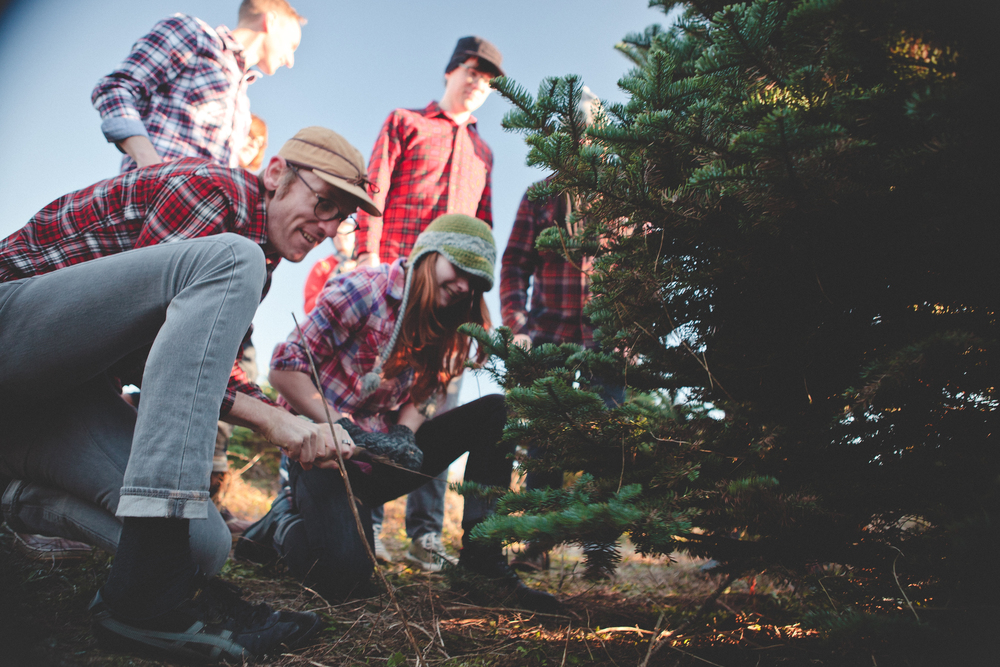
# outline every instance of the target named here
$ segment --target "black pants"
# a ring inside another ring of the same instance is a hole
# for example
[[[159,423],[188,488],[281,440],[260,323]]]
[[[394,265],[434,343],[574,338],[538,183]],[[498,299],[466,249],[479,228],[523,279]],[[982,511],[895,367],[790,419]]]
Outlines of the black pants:
[[[416,442],[425,455],[420,475],[375,463],[371,474],[364,474],[355,466],[348,463],[348,474],[357,499],[366,539],[373,545],[370,509],[411,492],[444,470],[463,453],[469,452],[464,479],[486,486],[509,487],[512,468],[511,448],[498,445],[506,418],[504,400],[501,395],[488,395],[427,421],[416,432]],[[359,584],[370,579],[373,568],[358,532],[347,494],[339,471],[319,469],[304,470],[296,463],[291,463],[289,471],[296,515],[281,538],[278,549],[293,574],[313,586],[324,597],[338,599],[345,597]],[[462,529],[468,531],[493,511],[493,506],[480,499],[466,498]]]

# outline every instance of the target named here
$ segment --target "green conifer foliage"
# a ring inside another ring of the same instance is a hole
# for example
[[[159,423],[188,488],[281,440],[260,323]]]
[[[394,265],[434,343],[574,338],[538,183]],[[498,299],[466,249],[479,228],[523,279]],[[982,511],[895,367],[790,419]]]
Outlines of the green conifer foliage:
[[[634,66],[619,82],[630,101],[605,106],[597,124],[587,129],[573,113],[583,83],[573,76],[545,80],[534,98],[507,78],[493,84],[513,105],[504,126],[526,134],[530,164],[548,167],[555,175],[533,191],[539,197],[568,191],[581,201],[579,219],[538,239],[538,248],[570,257],[596,252],[590,311],[606,353],[545,344],[527,352],[511,345],[508,331],[475,334],[495,355],[492,369],[508,392],[511,420],[505,436],[523,445],[544,444],[547,454],[523,467],[585,473],[570,488],[504,498],[500,516],[476,530],[495,537],[585,543],[628,535],[642,552],[667,553],[678,548],[714,558],[733,570],[834,561],[888,577],[893,560],[910,580],[967,582],[963,562],[975,563],[995,543],[1000,512],[997,395],[998,203],[995,102],[998,77],[989,26],[997,25],[994,3],[881,0],[768,0],[731,4],[690,1],[677,25],[628,35],[618,47]],[[627,385],[630,397],[624,406],[605,408],[596,383]],[[652,1],[666,10],[680,3]]]

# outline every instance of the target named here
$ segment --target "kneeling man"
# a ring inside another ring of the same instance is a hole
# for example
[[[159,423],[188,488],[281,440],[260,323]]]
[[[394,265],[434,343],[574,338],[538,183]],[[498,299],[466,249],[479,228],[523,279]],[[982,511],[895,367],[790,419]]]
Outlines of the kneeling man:
[[[242,601],[230,586],[212,578],[227,558],[231,535],[208,496],[217,419],[254,429],[304,466],[336,467],[336,448],[349,458],[355,449],[346,433],[301,420],[269,402],[233,362],[279,260],[299,261],[359,207],[374,215],[381,214],[366,192],[365,165],[361,154],[337,133],[315,126],[301,131],[280,150],[260,176],[190,158],[136,170],[63,196],[42,209],[23,228],[0,243],[0,476],[13,478],[3,497],[4,514],[14,528],[82,540],[117,551],[109,577],[91,606],[97,634],[106,648],[156,648],[189,658],[249,659],[305,641],[320,628],[318,615],[277,611]],[[118,396],[117,380],[136,358],[142,359],[142,399],[137,412]]]

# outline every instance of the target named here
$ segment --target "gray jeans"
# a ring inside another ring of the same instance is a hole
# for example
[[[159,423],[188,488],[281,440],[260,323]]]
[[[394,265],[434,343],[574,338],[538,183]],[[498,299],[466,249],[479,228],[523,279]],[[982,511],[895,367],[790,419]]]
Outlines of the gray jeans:
[[[191,522],[192,548],[196,560],[207,572],[222,566],[217,554],[228,549],[230,536],[209,498],[208,491],[218,416],[233,361],[259,302],[266,272],[261,249],[254,243],[232,233],[147,247],[82,263],[40,276],[0,285],[0,472],[26,483],[5,495],[4,508],[25,531],[82,539],[106,548],[118,541],[117,516],[203,519]],[[109,386],[108,372],[118,361],[147,349],[140,408],[136,414]]]

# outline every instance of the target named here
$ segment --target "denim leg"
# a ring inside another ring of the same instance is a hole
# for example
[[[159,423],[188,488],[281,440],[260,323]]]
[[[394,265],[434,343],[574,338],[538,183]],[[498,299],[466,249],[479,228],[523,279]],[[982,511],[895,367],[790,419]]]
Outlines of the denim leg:
[[[15,478],[3,496],[4,516],[15,530],[79,540],[115,554],[121,533],[121,519],[115,516],[124,475],[130,454],[136,411],[121,398],[110,380],[101,376],[60,397],[60,410],[53,411],[50,404],[37,404],[13,418],[0,416],[0,429],[8,442],[2,451],[1,470]],[[221,516],[212,504],[206,521],[190,521],[192,558],[204,573],[216,574],[226,561],[231,543],[231,536]]]
[[[445,496],[447,485],[447,468],[433,479],[407,495],[405,523],[407,536],[411,539],[415,539],[427,533],[441,533],[443,529]]]
[[[358,531],[345,486],[338,470],[314,468],[305,471],[298,463],[291,463],[289,470],[294,502],[294,511],[302,520],[284,520],[280,535],[276,533],[275,544],[285,563],[296,577],[308,583],[327,599],[334,600],[346,598],[359,584],[367,582],[373,571],[373,566]],[[367,542],[374,549],[374,540],[368,507],[361,503],[358,508]],[[351,466],[352,482],[364,476]]]
[[[259,302],[266,272],[261,249],[250,241],[231,233],[163,244],[89,261],[32,278],[0,284],[0,402],[18,411],[43,400],[61,410],[63,395],[69,395],[131,353],[151,345],[145,366],[142,396],[117,510],[119,516],[179,518],[207,518],[209,510],[208,487],[217,417],[232,364]],[[10,444],[0,432],[0,457]]]
[[[122,527],[121,521],[113,512],[76,497],[62,490],[16,479],[8,486],[3,498],[3,514],[9,525],[18,532],[67,538],[95,546],[112,555],[116,553]],[[213,576],[219,573],[227,560],[231,546],[231,534],[222,516],[213,505],[206,521],[189,521],[189,533],[192,559],[202,573]]]
[[[425,422],[416,433],[416,442],[425,454],[421,474],[435,477],[446,470],[462,453],[469,452],[464,479],[486,486],[509,488],[512,467],[511,447],[498,444],[506,421],[506,411],[502,395],[495,394],[483,397]],[[390,468],[376,464],[371,475],[359,483],[359,493],[371,503],[383,503],[411,492],[426,482],[426,477],[395,468]],[[493,510],[492,504],[472,498],[466,498],[462,526],[466,530],[480,521]]]

